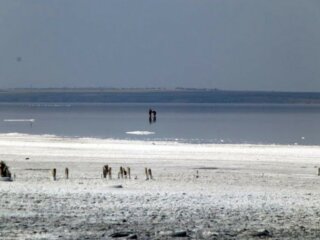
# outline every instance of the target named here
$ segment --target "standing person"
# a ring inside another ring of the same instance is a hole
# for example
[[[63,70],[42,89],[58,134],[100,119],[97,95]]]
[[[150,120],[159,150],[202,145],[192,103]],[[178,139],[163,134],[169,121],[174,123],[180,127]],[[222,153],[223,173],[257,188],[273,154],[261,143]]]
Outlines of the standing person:
[[[157,112],[156,111],[152,111],[153,117],[153,119],[152,119],[155,124],[156,121],[156,116]]]

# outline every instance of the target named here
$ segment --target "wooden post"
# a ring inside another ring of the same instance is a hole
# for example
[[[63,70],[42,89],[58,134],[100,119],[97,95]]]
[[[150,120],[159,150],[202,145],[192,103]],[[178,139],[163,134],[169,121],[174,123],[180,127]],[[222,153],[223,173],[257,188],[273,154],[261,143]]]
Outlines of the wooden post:
[[[124,171],[122,170],[124,170],[122,166],[120,168],[120,173],[121,179],[123,179],[124,173]]]
[[[56,181],[56,172],[57,172],[55,167],[54,169],[53,167],[52,174],[53,180]]]
[[[127,179],[127,172],[124,167],[123,170],[124,178]]]
[[[106,177],[108,173],[108,165],[104,165],[103,170],[103,178],[107,178]]]
[[[151,167],[148,171],[148,173],[150,177],[151,181],[153,179]]]
[[[318,176],[320,176],[320,168],[318,168]]]
[[[2,162],[0,162],[0,177],[4,177],[4,166]]]
[[[65,178],[68,179],[69,179],[69,169],[67,168],[65,168]]]
[[[102,177],[105,178],[106,174],[106,170],[104,166],[103,169]]]
[[[9,168],[4,161],[0,161],[0,177],[6,177],[11,178],[11,171],[10,173]]]
[[[145,170],[146,180],[150,180],[149,179],[148,169],[146,167]]]
[[[131,178],[131,170],[128,166],[128,174],[130,180]]]
[[[111,166],[108,170],[109,180],[113,179],[112,178],[112,170]]]

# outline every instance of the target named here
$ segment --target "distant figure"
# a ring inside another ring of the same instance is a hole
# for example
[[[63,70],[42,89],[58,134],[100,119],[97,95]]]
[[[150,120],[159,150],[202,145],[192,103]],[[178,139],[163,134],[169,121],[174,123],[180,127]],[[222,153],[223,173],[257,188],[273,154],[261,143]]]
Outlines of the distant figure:
[[[156,122],[156,116],[157,112],[151,109],[149,109],[149,123],[151,124]]]

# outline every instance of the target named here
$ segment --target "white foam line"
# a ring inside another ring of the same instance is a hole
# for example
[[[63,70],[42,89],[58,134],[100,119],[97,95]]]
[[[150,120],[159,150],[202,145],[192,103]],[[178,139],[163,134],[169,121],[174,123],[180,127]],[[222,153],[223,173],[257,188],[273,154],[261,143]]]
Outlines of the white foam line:
[[[136,141],[121,140],[78,138],[64,138],[45,135],[33,135],[12,133],[10,134],[0,134],[0,148],[1,156],[12,156],[12,160],[19,156],[26,156],[35,158],[39,161],[89,161],[105,162],[107,156],[112,161],[124,160],[127,162],[134,162],[138,161],[147,162],[163,162],[171,161],[175,164],[187,164],[188,161],[191,165],[203,163],[207,164],[213,161],[240,163],[238,162],[255,163],[264,163],[268,162],[281,163],[289,163],[313,164],[313,166],[318,166],[320,155],[320,146],[302,146],[258,145],[213,144],[190,144],[166,142],[158,142]]]
[[[35,122],[35,119],[5,119],[2,121],[7,122]]]
[[[126,132],[126,134],[139,135],[150,135],[155,134],[155,132],[143,131],[128,131],[130,132]]]

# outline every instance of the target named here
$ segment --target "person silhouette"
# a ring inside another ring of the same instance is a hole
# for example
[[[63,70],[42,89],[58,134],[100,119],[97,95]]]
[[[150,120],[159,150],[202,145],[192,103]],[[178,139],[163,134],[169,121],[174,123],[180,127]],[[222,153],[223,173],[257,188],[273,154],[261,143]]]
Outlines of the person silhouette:
[[[157,112],[156,111],[152,111],[153,118],[153,122],[156,122],[156,116]]]
[[[149,112],[149,123],[151,124],[155,122],[156,122],[156,115],[157,113],[154,109],[153,111],[150,107]]]

